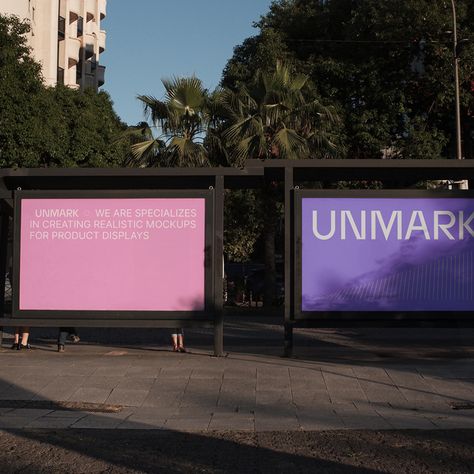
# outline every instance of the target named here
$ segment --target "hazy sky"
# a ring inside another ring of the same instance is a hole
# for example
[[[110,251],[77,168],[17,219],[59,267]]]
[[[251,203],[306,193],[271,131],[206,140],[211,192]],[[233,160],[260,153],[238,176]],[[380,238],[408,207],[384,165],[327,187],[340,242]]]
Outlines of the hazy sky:
[[[108,0],[107,5],[107,16],[102,26],[107,32],[106,51],[100,56],[100,63],[106,67],[105,85],[101,89],[108,91],[114,101],[115,109],[123,121],[133,125],[144,119],[142,106],[135,97],[140,94],[147,94],[162,99],[164,91],[160,79],[175,76],[188,76],[194,74],[201,79],[207,88],[212,89],[218,85],[222,71],[228,59],[232,56],[233,48],[248,37],[257,34],[258,30],[252,27],[253,22],[258,21],[261,15],[268,11],[272,0],[139,0],[134,2],[123,0]]]

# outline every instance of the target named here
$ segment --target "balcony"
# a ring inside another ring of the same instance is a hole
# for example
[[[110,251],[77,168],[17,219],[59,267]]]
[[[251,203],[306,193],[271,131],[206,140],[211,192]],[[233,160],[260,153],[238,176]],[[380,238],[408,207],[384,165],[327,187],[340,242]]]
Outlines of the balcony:
[[[80,18],[80,16],[82,9],[81,0],[70,0],[67,4],[69,11],[69,23],[70,25],[75,22]],[[63,4],[66,4],[66,3],[67,2],[60,1],[60,8],[63,8]]]
[[[78,20],[79,16],[77,13],[70,11],[69,14],[69,23],[70,25],[76,21]]]
[[[98,6],[101,22],[106,16],[106,0],[98,0]]]
[[[98,35],[99,53],[100,54],[104,52],[105,51],[106,39],[106,34],[105,30],[100,30]]]
[[[81,14],[82,10],[82,0],[69,0],[67,3],[68,6],[71,13],[75,14],[78,16]],[[60,2],[61,4],[64,2]]]
[[[70,39],[70,41],[67,41],[67,49],[68,67],[70,68],[77,64],[80,61],[81,57],[81,41],[78,39]]]

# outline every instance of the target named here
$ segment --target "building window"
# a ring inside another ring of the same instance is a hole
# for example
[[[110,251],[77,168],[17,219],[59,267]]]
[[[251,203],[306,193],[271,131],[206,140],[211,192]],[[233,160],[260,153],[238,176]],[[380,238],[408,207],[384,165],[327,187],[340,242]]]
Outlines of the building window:
[[[58,21],[58,36],[59,40],[64,40],[65,38],[66,21],[64,17],[59,16]]]
[[[59,67],[57,69],[57,83],[62,84],[64,84],[64,69]]]
[[[77,26],[77,37],[81,37],[83,34],[83,23],[84,25],[83,17],[78,17]]]

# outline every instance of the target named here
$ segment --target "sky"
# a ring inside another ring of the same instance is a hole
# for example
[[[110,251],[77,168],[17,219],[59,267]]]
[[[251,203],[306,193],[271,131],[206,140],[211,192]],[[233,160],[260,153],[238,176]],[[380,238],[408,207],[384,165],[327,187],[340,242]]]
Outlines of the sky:
[[[206,88],[213,89],[219,84],[223,70],[235,47],[248,37],[259,33],[252,25],[269,9],[272,0],[140,0],[132,2],[124,0],[108,0],[107,5],[107,15],[102,25],[107,34],[106,49],[100,57],[100,64],[106,67],[105,83],[101,90],[107,91],[111,96],[116,112],[125,123],[133,125],[145,119],[141,103],[136,99],[137,95],[150,95],[163,100],[164,89],[161,83],[162,78],[195,75],[201,79]]]

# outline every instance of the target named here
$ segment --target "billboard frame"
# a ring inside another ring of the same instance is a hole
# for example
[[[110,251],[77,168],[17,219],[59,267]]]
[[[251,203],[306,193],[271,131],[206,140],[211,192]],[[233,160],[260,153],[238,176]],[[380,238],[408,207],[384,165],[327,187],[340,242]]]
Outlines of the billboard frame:
[[[97,320],[106,321],[110,320],[121,321],[159,321],[176,322],[178,327],[187,321],[204,321],[213,322],[215,318],[214,291],[214,279],[213,275],[214,261],[214,189],[178,190],[55,190],[51,191],[35,190],[18,190],[14,192],[14,229],[13,252],[13,280],[12,321],[24,319],[33,320],[54,320],[71,321],[71,324],[78,325],[78,321],[89,324]],[[20,264],[21,242],[21,202],[25,199],[139,199],[142,198],[184,198],[203,198],[205,202],[205,245],[204,276],[204,309],[197,311],[105,310],[24,310],[19,308],[21,271]]]
[[[293,303],[290,321],[299,325],[332,327],[339,326],[376,326],[381,325],[403,327],[425,326],[428,321],[433,325],[450,321],[450,326],[472,320],[473,311],[317,311],[302,311],[302,203],[304,198],[361,198],[368,199],[387,198],[408,199],[425,198],[430,199],[441,198],[445,199],[460,198],[474,198],[474,191],[447,190],[323,190],[295,189],[293,198],[294,220],[293,233],[293,272],[294,276],[293,293]]]

